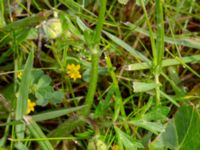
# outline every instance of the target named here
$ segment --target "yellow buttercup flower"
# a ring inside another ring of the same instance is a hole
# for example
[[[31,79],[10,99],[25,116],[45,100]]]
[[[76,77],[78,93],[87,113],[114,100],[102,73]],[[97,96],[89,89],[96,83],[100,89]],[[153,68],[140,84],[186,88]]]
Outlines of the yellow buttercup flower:
[[[80,69],[80,65],[79,64],[77,65],[73,64],[69,64],[68,66],[67,64],[67,69],[69,77],[73,79],[75,82],[76,79],[81,78],[81,75],[79,71]]]
[[[28,109],[27,114],[31,113],[30,112],[35,110],[36,103],[31,101],[32,100],[28,99]]]

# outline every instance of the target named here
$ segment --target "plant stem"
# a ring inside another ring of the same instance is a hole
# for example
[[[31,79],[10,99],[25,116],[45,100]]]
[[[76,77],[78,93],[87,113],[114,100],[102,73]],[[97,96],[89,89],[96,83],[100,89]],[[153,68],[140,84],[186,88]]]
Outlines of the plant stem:
[[[156,45],[154,39],[154,35],[152,29],[147,13],[144,2],[143,0],[140,0],[144,13],[147,23],[149,30],[149,32],[151,44],[153,56],[153,60],[152,64],[154,77],[155,81],[155,83],[159,84],[159,76],[162,70],[162,60],[164,53],[164,28],[163,15],[163,11],[162,4],[161,0],[156,0],[156,14],[157,32],[157,36]],[[155,89],[156,95],[156,104],[159,105],[160,103],[160,87],[158,87]]]
[[[84,110],[83,115],[86,116],[88,115],[93,103],[95,93],[96,89],[97,82],[98,78],[98,69],[99,57],[98,50],[94,50],[92,56],[92,66],[91,70],[90,75],[89,87],[88,92],[86,96],[86,100],[85,102],[86,108]]]
[[[85,103],[86,107],[83,112],[84,117],[85,116],[89,116],[88,115],[92,106],[94,100],[94,96],[96,91],[96,87],[98,78],[98,72],[99,54],[99,48],[98,44],[100,43],[101,36],[101,32],[103,27],[105,11],[106,11],[106,4],[107,0],[100,0],[100,5],[101,3],[99,17],[97,23],[96,30],[95,28],[95,33],[93,39],[93,45],[90,46],[94,47],[92,49],[92,65],[90,75],[89,87],[88,92],[86,96],[86,100]]]

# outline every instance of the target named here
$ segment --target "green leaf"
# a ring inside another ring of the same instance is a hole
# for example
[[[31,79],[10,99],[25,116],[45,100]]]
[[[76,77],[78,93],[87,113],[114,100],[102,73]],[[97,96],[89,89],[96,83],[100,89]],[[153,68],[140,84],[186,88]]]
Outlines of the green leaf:
[[[47,74],[46,76],[42,70],[33,70],[31,73],[31,81],[30,81],[32,85],[31,86],[31,91],[30,91],[36,98],[37,105],[44,106],[48,104],[50,101],[53,104],[60,103],[64,95],[63,91],[54,91],[53,87],[51,85],[52,80]]]
[[[158,132],[163,132],[164,130],[164,128],[162,124],[158,122],[151,122],[142,118],[140,119],[134,119],[129,122],[129,123],[139,127],[143,128],[152,132],[153,133],[158,134]]]
[[[168,107],[164,106],[158,106],[154,108],[143,116],[144,119],[149,120],[162,120],[167,118],[167,114],[169,113],[170,109]]]
[[[200,135],[200,119],[198,111],[194,108],[190,106],[184,106],[180,108],[179,109],[174,118],[168,122],[165,132],[161,133],[156,139],[155,141],[150,144],[150,150],[167,149],[167,148],[171,150],[198,150],[200,147],[200,141],[199,143]]]
[[[39,80],[37,84],[37,85],[38,90],[40,88],[44,88],[48,86],[49,86],[52,81],[50,77],[47,75],[42,75]]]
[[[53,88],[50,86],[46,86],[48,87],[38,89],[35,94],[35,95],[37,99],[37,105],[41,105],[42,106],[47,105],[49,101],[52,97],[51,97],[53,92]]]
[[[69,113],[77,111],[85,107],[83,106],[79,106],[77,107],[71,108],[67,108],[58,110],[50,111],[51,112],[46,112],[35,115],[32,116],[33,120],[38,121],[42,121],[56,118],[66,115]]]
[[[51,96],[50,102],[54,104],[60,103],[64,96],[64,95],[63,91],[56,91],[52,93]]]

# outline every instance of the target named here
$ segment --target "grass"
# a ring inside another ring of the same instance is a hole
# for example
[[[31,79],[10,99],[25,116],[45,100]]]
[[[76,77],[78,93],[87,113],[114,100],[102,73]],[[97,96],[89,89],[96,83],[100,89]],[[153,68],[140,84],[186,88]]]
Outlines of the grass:
[[[0,149],[17,150],[35,149],[52,150],[70,149],[91,150],[137,150],[148,149],[153,150],[180,149],[187,150],[189,145],[192,150],[197,150],[200,145],[198,141],[200,137],[199,119],[200,105],[199,101],[200,97],[200,70],[199,66],[200,60],[199,14],[200,8],[198,2],[194,0],[173,1],[147,0],[138,0],[134,1],[118,0],[109,1],[105,0],[75,0],[15,1],[9,1],[1,0],[0,5]],[[30,106],[28,99],[36,105],[31,113],[26,113]],[[67,70],[69,64],[73,71]],[[176,144],[169,140],[173,138]],[[173,127],[173,131],[168,129]]]

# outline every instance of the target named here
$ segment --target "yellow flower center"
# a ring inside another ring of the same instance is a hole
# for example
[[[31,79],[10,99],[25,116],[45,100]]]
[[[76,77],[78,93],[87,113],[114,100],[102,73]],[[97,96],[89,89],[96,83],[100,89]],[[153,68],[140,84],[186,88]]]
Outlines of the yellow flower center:
[[[36,103],[31,101],[32,100],[28,99],[28,107],[27,114],[31,113],[30,112],[35,110]]]
[[[81,75],[79,71],[80,69],[80,65],[69,64],[68,66],[67,64],[67,69],[69,77],[73,79],[74,81],[79,78],[81,78]]]

